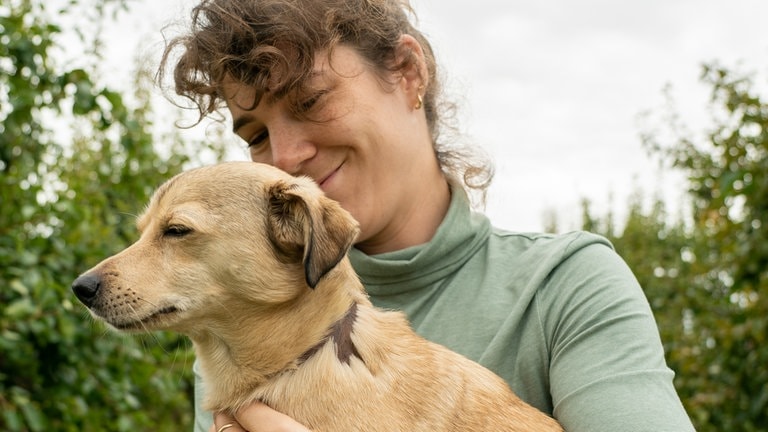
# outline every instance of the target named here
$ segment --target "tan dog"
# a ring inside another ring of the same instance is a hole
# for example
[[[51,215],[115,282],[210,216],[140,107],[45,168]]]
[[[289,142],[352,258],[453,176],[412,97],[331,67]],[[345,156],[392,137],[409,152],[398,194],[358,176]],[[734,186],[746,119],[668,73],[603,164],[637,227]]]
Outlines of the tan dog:
[[[193,340],[206,385],[206,409],[233,412],[258,399],[315,430],[326,432],[503,431],[562,431],[556,421],[516,398],[502,379],[474,362],[414,334],[403,314],[373,308],[345,255],[358,234],[357,223],[309,179],[292,177],[272,167],[249,162],[232,162],[181,173],[160,187],[137,223],[142,236],[134,245],[97,265],[74,282],[72,289],[94,315],[122,331],[177,330]]]

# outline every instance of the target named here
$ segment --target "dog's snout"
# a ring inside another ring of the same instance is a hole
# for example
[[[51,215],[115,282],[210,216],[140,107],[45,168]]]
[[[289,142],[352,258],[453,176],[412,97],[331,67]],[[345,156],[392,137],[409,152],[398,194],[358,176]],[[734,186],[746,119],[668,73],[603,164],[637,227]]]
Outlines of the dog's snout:
[[[90,307],[93,303],[98,294],[98,292],[101,286],[101,279],[99,276],[92,274],[86,274],[77,278],[72,285],[72,290],[77,297],[85,306]]]

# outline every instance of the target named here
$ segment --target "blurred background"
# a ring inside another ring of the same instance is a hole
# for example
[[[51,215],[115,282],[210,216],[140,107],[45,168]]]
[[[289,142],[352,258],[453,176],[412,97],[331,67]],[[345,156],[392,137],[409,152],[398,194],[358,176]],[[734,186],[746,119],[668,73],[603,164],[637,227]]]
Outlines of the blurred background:
[[[563,232],[582,228],[607,236],[638,276],[654,311],[679,393],[698,430],[759,431],[768,423],[768,269],[768,38],[763,31],[768,2],[761,0],[652,0],[631,4],[594,0],[492,1],[413,0],[420,24],[434,44],[451,95],[459,104],[464,139],[483,147],[496,163],[497,174],[485,209],[495,224],[511,230]],[[152,81],[164,39],[183,29],[194,1],[102,0],[0,0],[0,431],[190,430],[192,417],[190,369],[193,358],[188,341],[172,334],[131,337],[117,335],[92,320],[70,295],[69,284],[82,271],[136,239],[133,220],[156,185],[182,169],[219,160],[246,158],[242,144],[222,125],[212,121],[184,130],[196,116],[171,104]]]

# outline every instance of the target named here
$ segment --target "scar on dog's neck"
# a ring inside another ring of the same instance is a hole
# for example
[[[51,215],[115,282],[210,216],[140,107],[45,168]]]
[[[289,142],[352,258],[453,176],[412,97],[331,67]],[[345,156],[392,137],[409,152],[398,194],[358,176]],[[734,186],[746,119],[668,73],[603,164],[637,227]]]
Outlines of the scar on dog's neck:
[[[299,363],[303,363],[309,359],[327,343],[329,339],[333,339],[337,357],[341,363],[349,364],[351,356],[354,356],[362,360],[362,359],[351,339],[351,335],[356,318],[357,312],[357,303],[353,303],[343,318],[336,322],[329,330],[328,334],[317,344],[304,353],[299,359]]]

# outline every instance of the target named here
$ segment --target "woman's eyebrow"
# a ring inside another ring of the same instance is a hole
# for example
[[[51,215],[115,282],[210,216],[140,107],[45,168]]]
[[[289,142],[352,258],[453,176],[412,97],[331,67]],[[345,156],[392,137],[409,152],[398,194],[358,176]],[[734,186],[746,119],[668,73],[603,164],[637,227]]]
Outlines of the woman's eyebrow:
[[[233,133],[237,134],[237,131],[244,126],[255,119],[255,117],[249,114],[245,114],[233,120]],[[320,69],[316,69],[311,72],[309,78],[312,81],[323,78],[329,74],[325,67]]]
[[[254,120],[254,116],[247,114],[245,114],[233,120],[233,131],[236,135],[238,131],[238,130],[250,122]]]

